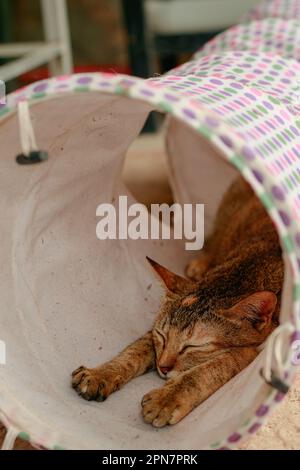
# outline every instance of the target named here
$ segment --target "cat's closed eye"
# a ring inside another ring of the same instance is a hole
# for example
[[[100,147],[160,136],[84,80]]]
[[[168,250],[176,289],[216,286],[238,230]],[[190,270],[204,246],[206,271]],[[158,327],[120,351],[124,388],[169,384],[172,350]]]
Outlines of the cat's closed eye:
[[[193,349],[198,348],[198,349],[206,347],[212,344],[211,342],[207,342],[207,343],[195,345],[191,344],[184,346],[181,350],[179,354],[182,354],[188,350],[189,350]]]
[[[154,332],[162,339],[163,343],[164,347],[165,346],[166,340],[165,335],[161,332],[159,330],[155,329]]]

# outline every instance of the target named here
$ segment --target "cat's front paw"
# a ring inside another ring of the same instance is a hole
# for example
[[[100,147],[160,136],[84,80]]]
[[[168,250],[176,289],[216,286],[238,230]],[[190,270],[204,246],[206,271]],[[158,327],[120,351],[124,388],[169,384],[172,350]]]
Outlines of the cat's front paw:
[[[151,424],[155,427],[162,427],[168,424],[175,424],[178,422],[192,410],[188,405],[188,401],[178,394],[170,387],[167,384],[166,386],[151,391],[144,396],[142,400],[142,414],[145,421]]]
[[[80,396],[87,400],[95,400],[100,402],[105,400],[109,395],[119,387],[118,377],[114,371],[108,366],[103,365],[102,367],[89,369],[83,366],[81,366],[72,373],[72,386]]]

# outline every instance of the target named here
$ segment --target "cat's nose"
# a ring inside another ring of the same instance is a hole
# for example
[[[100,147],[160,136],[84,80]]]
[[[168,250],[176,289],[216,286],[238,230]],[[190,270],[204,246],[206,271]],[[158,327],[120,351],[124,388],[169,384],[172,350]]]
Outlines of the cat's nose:
[[[163,367],[159,367],[159,368],[162,373],[162,374],[166,375],[168,372],[172,370],[172,367],[168,366],[161,366]]]

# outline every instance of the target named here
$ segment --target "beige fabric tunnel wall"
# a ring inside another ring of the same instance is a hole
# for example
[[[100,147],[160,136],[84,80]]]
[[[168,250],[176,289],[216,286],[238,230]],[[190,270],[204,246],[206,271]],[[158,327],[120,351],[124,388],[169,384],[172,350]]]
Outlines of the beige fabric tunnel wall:
[[[232,164],[221,146],[207,138],[179,114],[188,104],[185,97],[175,113],[161,103],[161,91],[149,86],[148,91],[154,93],[157,100],[145,98],[147,87],[142,80],[134,79],[134,88],[120,88],[126,77],[118,76],[102,76],[101,91],[92,88],[86,93],[75,89],[78,77],[70,77],[68,91],[55,91],[56,80],[50,81],[51,92],[37,96],[33,86],[27,89],[25,98],[30,100],[32,121],[39,147],[49,152],[49,159],[37,165],[19,166],[14,159],[20,152],[19,129],[16,105],[24,91],[12,95],[1,119],[1,190],[0,207],[2,224],[1,245],[0,311],[1,339],[6,343],[8,363],[0,366],[0,401],[1,419],[7,427],[28,438],[35,445],[47,448],[132,449],[194,449],[235,445],[237,435],[248,434],[264,420],[264,407],[269,408],[278,394],[265,384],[259,373],[264,363],[265,351],[247,368],[176,426],[157,430],[144,423],[140,413],[140,401],[144,393],[162,382],[154,372],[138,378],[102,404],[84,401],[70,388],[70,372],[82,362],[92,366],[109,359],[130,342],[149,329],[160,304],[161,289],[145,262],[146,254],[180,273],[188,259],[182,241],[120,240],[99,241],[96,237],[96,208],[102,202],[113,202],[122,193],[133,199],[121,181],[121,171],[127,149],[138,135],[149,112],[154,109],[172,114],[168,120],[167,141],[170,163],[170,182],[178,202],[204,202],[208,229],[222,194],[238,170]],[[290,260],[287,265],[284,312],[292,310]],[[99,74],[91,75],[92,80],[99,82]],[[288,356],[289,347],[286,343],[283,356]],[[210,112],[202,109],[203,116]]]

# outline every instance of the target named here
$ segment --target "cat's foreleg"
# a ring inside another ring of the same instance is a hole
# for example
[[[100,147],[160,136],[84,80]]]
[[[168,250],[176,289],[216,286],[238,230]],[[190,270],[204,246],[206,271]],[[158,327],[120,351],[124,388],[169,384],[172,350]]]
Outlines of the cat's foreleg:
[[[81,396],[87,400],[93,400],[102,401],[106,399],[110,394],[119,389],[125,384],[135,377],[141,375],[155,367],[155,352],[152,337],[152,333],[151,331],[130,345],[112,360],[95,368],[89,368],[81,366],[72,373],[72,386]]]
[[[175,424],[179,421],[205,400],[244,368],[256,357],[257,353],[254,348],[237,348],[220,355],[192,368],[173,379],[171,379],[162,387],[151,391],[144,396],[142,402],[142,413],[145,421],[156,427],[162,427],[168,424]]]

